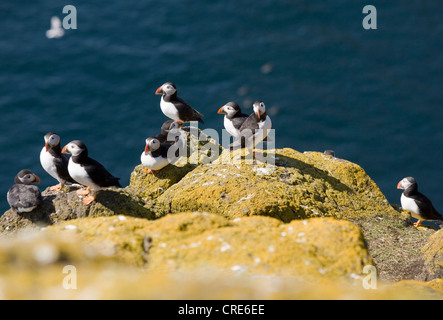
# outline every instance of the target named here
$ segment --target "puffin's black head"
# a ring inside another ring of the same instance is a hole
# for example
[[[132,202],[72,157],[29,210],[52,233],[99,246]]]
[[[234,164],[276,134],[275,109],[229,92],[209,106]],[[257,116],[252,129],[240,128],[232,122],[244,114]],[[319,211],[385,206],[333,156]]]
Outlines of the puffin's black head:
[[[27,169],[23,169],[17,174],[14,180],[14,183],[19,184],[23,184],[28,185],[34,183],[40,183],[40,178],[29,170]]]
[[[236,103],[231,101],[231,102],[226,103],[224,106],[219,109],[217,113],[220,114],[226,114],[231,117],[239,112],[241,112],[241,110],[240,106]]]
[[[160,142],[158,139],[151,137],[150,137],[146,139],[146,143],[145,150],[144,149],[145,154],[150,153],[148,152],[154,151],[160,148],[161,143]]]
[[[258,100],[254,102],[253,107],[254,112],[258,117],[260,119],[265,116],[266,112],[266,108],[264,102]]]
[[[155,94],[158,95],[174,95],[177,91],[177,89],[174,83],[170,82],[166,82],[156,90]]]
[[[406,190],[412,186],[416,188],[417,188],[417,184],[416,180],[412,177],[408,177],[404,178],[398,183],[397,188],[398,189]]]
[[[174,121],[171,123],[170,124],[168,130],[168,132],[171,131],[179,129],[183,127],[183,123],[182,122]]]
[[[167,135],[171,130],[180,129],[183,125],[184,124],[173,120],[166,120],[168,121],[164,122],[161,128],[161,133]]]
[[[82,141],[78,140],[74,140],[69,143],[62,149],[62,153],[71,154],[73,155],[71,156],[78,156],[81,154],[87,156],[88,154],[88,150],[86,146]]]
[[[169,120],[165,121],[161,127],[161,131],[162,133],[166,133],[168,132],[171,125],[174,121],[175,120]]]
[[[60,138],[56,133],[52,132],[48,132],[44,137],[46,151],[47,151],[52,148],[58,146],[60,143]]]

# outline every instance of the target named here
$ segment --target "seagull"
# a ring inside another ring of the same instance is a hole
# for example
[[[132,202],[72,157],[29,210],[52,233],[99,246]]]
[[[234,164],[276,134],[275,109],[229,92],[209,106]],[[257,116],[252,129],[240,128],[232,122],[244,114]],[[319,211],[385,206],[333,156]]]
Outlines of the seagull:
[[[61,21],[57,16],[53,16],[51,19],[51,27],[50,29],[46,31],[46,36],[48,39],[59,38],[63,37],[65,33],[64,29],[60,26],[62,26],[62,22]]]

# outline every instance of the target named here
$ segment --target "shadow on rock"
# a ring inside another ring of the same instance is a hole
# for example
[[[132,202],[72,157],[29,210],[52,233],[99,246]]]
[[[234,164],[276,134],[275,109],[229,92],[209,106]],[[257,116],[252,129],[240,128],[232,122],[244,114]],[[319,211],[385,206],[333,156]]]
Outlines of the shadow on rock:
[[[275,155],[276,158],[275,165],[279,167],[294,168],[300,170],[303,175],[308,175],[316,179],[321,179],[329,184],[331,187],[340,192],[349,192],[353,193],[356,192],[338,179],[332,176],[328,171],[320,169],[310,164],[297,159],[293,158],[277,153]],[[289,178],[289,171],[287,175],[282,174],[280,175],[281,181],[291,185],[293,184]]]
[[[43,202],[38,208],[28,213],[17,213],[11,209],[5,212],[0,218],[0,233],[8,233],[30,227],[39,228],[65,221],[78,218],[120,215],[125,215],[149,219],[153,219],[154,215],[151,211],[135,200],[123,189],[112,189],[111,188],[101,190],[97,193],[95,201],[88,206],[83,204],[82,197],[78,196],[75,191],[70,191],[66,192],[62,191],[57,193],[46,190],[43,193]]]

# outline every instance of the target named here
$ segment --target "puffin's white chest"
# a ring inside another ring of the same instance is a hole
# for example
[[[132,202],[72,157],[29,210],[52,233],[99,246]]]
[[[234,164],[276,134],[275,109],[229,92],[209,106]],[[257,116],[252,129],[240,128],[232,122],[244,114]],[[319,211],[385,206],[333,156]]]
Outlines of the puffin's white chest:
[[[163,113],[169,118],[176,121],[180,121],[180,120],[177,109],[173,103],[164,101],[163,96],[161,99],[160,106]]]
[[[401,203],[402,209],[409,211],[410,211],[412,216],[417,219],[420,219],[420,215],[419,214],[420,210],[416,203],[415,203],[414,199],[406,197],[403,193],[401,196]]]
[[[229,120],[225,115],[224,120],[224,126],[225,128],[229,133],[230,134],[235,137],[238,137],[240,133],[240,131],[234,127],[231,120]]]
[[[55,165],[54,158],[49,152],[47,152],[45,147],[43,147],[40,153],[40,160],[41,164],[45,171],[46,171],[54,178],[58,180],[59,178],[58,179],[57,169]]]
[[[100,189],[100,186],[99,186],[93,182],[84,168],[84,167],[79,164],[74,162],[71,157],[69,160],[68,167],[68,171],[71,177],[77,182],[82,185],[90,187],[96,190]]]
[[[272,127],[272,122],[268,115],[265,120],[259,123],[259,128],[256,132],[254,136],[254,141],[255,145],[261,142],[266,138],[269,133],[269,131]]]
[[[144,151],[141,155],[141,162],[143,166],[147,168],[155,171],[160,170],[169,164],[168,158],[164,158],[160,156],[154,158],[151,154],[150,152],[146,154]]]

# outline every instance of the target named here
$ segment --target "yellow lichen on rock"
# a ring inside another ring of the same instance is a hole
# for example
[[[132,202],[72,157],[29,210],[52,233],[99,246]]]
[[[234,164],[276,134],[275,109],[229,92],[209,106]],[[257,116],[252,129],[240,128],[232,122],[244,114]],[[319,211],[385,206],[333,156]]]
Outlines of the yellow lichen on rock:
[[[425,267],[427,268],[431,278],[443,278],[443,230],[439,230],[439,231],[430,236],[426,245],[421,250],[424,256],[425,260]]]
[[[330,218],[318,218],[291,222],[287,224],[269,217],[246,217],[230,221],[218,215],[197,213],[172,214],[157,220],[120,216],[75,219],[36,232],[19,233],[9,239],[0,239],[0,297],[4,299],[359,299],[443,299],[442,280],[429,282],[403,281],[396,284],[379,282],[376,289],[364,290],[361,273],[363,265],[371,263],[359,229],[351,223]]]
[[[286,224],[270,217],[248,217],[231,221],[215,214],[186,213],[167,216],[154,221],[126,217],[92,218],[75,220],[75,232],[88,243],[101,247],[105,245],[116,250],[117,257],[126,263],[146,267],[150,270],[212,268],[257,274],[292,276],[335,277],[339,276],[360,275],[364,266],[371,263],[364,241],[359,229],[351,223],[330,218],[296,221]],[[65,225],[49,227],[47,232],[63,232]]]
[[[45,192],[42,207],[28,214],[18,214],[9,209],[0,219],[0,298],[86,298],[97,299],[130,298],[175,299],[401,299],[442,298],[442,243],[441,232],[418,230],[410,225],[409,216],[393,208],[370,177],[356,164],[316,152],[301,153],[291,149],[268,150],[265,155],[273,164],[265,164],[259,159],[245,163],[238,152],[226,153],[232,162],[222,162],[223,155],[212,163],[203,164],[222,148],[198,131],[194,135],[186,133],[187,140],[194,143],[195,148],[187,147],[188,155],[157,173],[147,174],[141,164],[134,169],[129,186],[121,189],[108,188],[100,191],[92,204],[86,207],[74,190],[68,188],[58,193]],[[379,281],[377,290],[363,290],[364,266],[374,266],[377,274],[385,280],[418,279],[436,279],[430,282],[402,281],[393,284]],[[79,273],[79,291],[72,292],[60,286],[65,276],[62,271],[66,265],[74,265]],[[31,227],[40,231],[28,236],[11,232]]]
[[[279,149],[267,151],[275,161],[275,165],[257,164],[215,163],[198,167],[188,174],[158,197],[155,209],[157,216],[169,213],[202,210],[222,215],[231,218],[256,215],[270,216],[286,222],[296,219],[302,219],[310,217],[334,217],[342,219],[356,219],[378,216],[401,217],[401,214],[394,210],[376,185],[358,165],[326,156],[319,153],[309,153],[303,154],[291,149]]]

